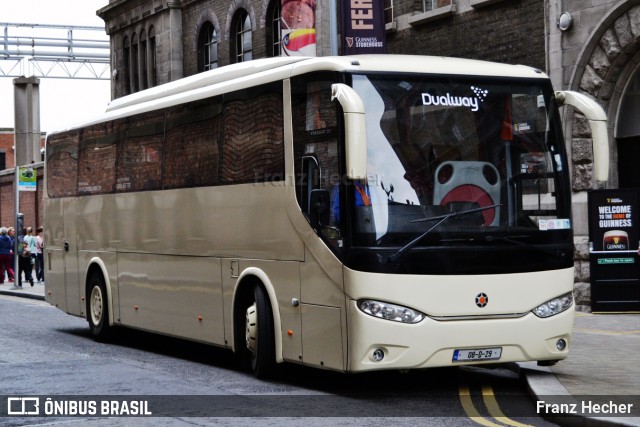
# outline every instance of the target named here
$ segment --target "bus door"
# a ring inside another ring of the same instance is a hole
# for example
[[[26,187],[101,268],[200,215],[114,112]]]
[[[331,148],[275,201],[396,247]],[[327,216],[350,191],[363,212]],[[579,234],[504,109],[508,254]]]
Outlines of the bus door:
[[[84,294],[84,290],[80,288],[78,255],[77,234],[77,199],[68,199],[62,205],[62,214],[63,230],[62,241],[64,272],[64,280],[66,292],[65,300],[68,314],[85,315],[85,305],[81,299]]]

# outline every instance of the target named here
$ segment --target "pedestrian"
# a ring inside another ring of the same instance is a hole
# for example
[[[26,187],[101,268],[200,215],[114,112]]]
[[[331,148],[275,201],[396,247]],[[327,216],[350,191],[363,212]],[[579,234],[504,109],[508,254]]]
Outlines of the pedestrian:
[[[15,247],[15,229],[12,227],[8,227],[7,230],[7,234],[8,236],[11,240],[12,249],[11,254],[11,263],[13,269],[14,267],[14,275],[15,273],[15,268],[16,266],[14,249]],[[15,280],[15,275],[14,278]]]
[[[44,283],[44,246],[43,227],[39,227],[37,230],[36,241],[36,278],[39,283]]]
[[[25,280],[30,283],[31,287],[35,285],[32,276],[33,263],[32,265],[31,246],[30,241],[33,236],[30,235],[31,230],[29,226],[29,230],[23,228],[23,233],[24,237],[18,241],[18,254],[19,258],[18,263],[19,267],[18,278],[18,287],[22,287],[22,274],[24,271]]]
[[[5,272],[7,276],[9,282],[14,281],[14,274],[13,267],[11,263],[11,257],[13,246],[11,239],[8,235],[7,228],[1,226],[0,231],[0,284],[3,284],[5,279]]]
[[[16,233],[16,229],[12,227],[7,227],[7,235],[11,241],[11,268],[14,274],[9,277],[9,282],[15,282],[16,278],[15,274],[16,270],[16,254],[14,253],[15,245]]]

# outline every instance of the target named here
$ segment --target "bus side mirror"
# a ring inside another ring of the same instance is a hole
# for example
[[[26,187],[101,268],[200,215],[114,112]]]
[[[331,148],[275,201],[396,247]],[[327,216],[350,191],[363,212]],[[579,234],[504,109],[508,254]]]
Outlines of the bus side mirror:
[[[310,196],[310,203],[309,218],[311,225],[314,229],[318,229],[323,226],[328,226],[330,221],[330,194],[329,190],[323,189],[316,189],[311,191]]]
[[[344,112],[346,159],[347,178],[354,180],[363,180],[367,178],[366,174],[367,158],[367,147],[365,113],[364,105],[358,94],[350,87],[344,84],[336,83],[331,86],[332,91],[331,100],[336,99],[340,104]]]
[[[607,129],[607,118],[605,112],[599,104],[584,94],[572,91],[556,91],[555,96],[559,105],[571,105],[581,112],[588,119],[592,133],[594,164],[595,177],[597,181],[603,182],[607,181],[609,172],[609,149]]]

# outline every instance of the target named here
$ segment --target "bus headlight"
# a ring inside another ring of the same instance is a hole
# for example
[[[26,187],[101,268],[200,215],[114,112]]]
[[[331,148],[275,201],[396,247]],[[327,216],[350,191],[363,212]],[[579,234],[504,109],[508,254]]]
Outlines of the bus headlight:
[[[389,303],[373,300],[364,299],[357,301],[357,305],[360,310],[367,314],[378,318],[405,323],[418,323],[425,318],[425,314],[413,309],[406,307]]]
[[[533,310],[533,313],[537,316],[542,318],[546,318],[560,313],[570,308],[573,303],[573,297],[572,293],[568,293],[561,296],[548,301],[540,305]]]

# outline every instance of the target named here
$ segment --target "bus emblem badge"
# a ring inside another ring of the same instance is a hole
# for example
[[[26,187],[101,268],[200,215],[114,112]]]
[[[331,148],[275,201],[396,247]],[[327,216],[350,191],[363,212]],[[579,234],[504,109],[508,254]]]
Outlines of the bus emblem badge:
[[[489,300],[487,295],[484,293],[480,293],[476,296],[475,301],[477,306],[481,308],[485,307],[488,303]]]

